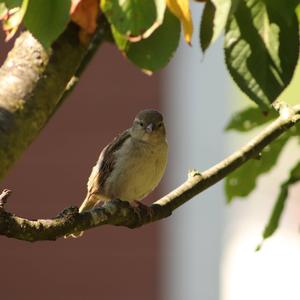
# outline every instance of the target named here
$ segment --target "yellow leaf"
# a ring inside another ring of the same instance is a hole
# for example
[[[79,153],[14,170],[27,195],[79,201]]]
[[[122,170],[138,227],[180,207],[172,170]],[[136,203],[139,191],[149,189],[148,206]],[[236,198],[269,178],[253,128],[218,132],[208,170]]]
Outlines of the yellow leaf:
[[[189,0],[166,0],[167,5],[171,12],[179,19],[182,24],[184,33],[184,37],[187,43],[190,44],[193,31],[193,27],[192,18],[189,5]]]

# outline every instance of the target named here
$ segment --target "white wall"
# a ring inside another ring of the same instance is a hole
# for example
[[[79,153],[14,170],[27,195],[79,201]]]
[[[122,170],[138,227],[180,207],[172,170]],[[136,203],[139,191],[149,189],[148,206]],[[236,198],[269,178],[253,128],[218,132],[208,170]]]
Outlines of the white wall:
[[[185,180],[189,169],[195,168],[201,171],[212,165],[224,157],[224,146],[223,127],[228,116],[227,112],[228,78],[225,69],[221,42],[213,46],[203,58],[199,45],[198,30],[196,25],[192,47],[185,45],[183,41],[177,54],[165,72],[163,88],[164,92],[164,112],[166,119],[170,148],[170,157],[167,175],[168,180],[165,186],[165,192],[169,191]],[[222,186],[219,184],[198,196],[174,212],[173,216],[164,222],[164,231],[161,237],[162,243],[162,260],[163,278],[162,282],[163,300],[193,300],[197,299],[214,300],[219,299],[219,269],[224,209],[224,198],[222,194]],[[200,15],[199,10],[200,5],[194,6],[198,11],[194,15],[194,24],[199,24]]]
[[[300,247],[299,228],[300,218],[299,187],[292,190],[292,196],[289,200],[279,232],[265,244],[261,252],[254,252],[255,247],[260,240],[262,230],[269,215],[278,192],[279,184],[287,176],[288,168],[300,157],[299,146],[294,143],[281,159],[281,163],[276,171],[259,180],[258,189],[245,201],[236,201],[230,206],[225,206],[222,183],[211,188],[174,212],[173,216],[163,223],[161,267],[163,273],[161,283],[163,300],[254,300],[280,299],[296,300],[300,299],[299,279],[300,275]],[[226,154],[238,148],[247,137],[224,135],[223,129],[230,116],[236,102],[233,98],[240,100],[236,92],[237,88],[232,86],[225,69],[221,40],[209,50],[203,58],[199,47],[197,26],[195,31],[192,49],[182,43],[176,56],[164,74],[164,112],[168,129],[170,149],[170,157],[165,186],[165,192],[169,191],[185,180],[188,169],[195,168],[201,171],[222,159]],[[194,24],[199,24],[199,12],[195,12]],[[199,5],[193,7],[199,10]]]

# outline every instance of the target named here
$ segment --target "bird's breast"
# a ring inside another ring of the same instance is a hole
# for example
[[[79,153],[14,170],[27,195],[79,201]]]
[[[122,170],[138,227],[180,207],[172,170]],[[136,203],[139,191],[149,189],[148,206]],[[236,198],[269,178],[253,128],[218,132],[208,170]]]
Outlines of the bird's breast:
[[[132,139],[125,142],[126,144],[115,154],[117,159],[116,160],[113,172],[105,184],[105,190],[107,195],[111,198],[116,198],[122,200],[129,201],[139,200],[147,196],[158,184],[166,168],[168,147],[167,143],[163,142],[158,145],[151,145],[144,143],[133,142]]]

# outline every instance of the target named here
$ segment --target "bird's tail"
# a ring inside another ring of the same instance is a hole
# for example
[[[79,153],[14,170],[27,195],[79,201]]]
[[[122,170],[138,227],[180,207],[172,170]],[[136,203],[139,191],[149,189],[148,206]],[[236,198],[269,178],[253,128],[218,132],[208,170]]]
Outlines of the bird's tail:
[[[99,201],[99,196],[94,194],[90,194],[88,193],[85,199],[81,205],[79,209],[79,213],[81,213],[89,210],[96,206]],[[65,235],[64,238],[68,238],[70,237],[77,238],[82,236],[84,232],[82,231],[78,231],[80,232],[75,232],[71,234]]]

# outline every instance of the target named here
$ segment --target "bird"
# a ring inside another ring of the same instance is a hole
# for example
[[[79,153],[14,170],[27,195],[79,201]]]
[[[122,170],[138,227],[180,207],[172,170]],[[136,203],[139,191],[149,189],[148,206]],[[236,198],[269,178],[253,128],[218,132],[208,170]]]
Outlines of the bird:
[[[155,189],[161,180],[166,168],[168,156],[168,145],[166,137],[166,131],[162,114],[158,111],[153,109],[146,109],[139,112],[134,119],[132,126],[117,136],[111,143],[104,147],[89,177],[87,185],[87,193],[85,198],[79,209],[79,213],[91,210],[101,202],[106,203],[111,200],[117,199],[122,201],[126,201],[133,205],[139,202]],[[81,236],[84,232],[76,232],[67,236],[77,237]]]

